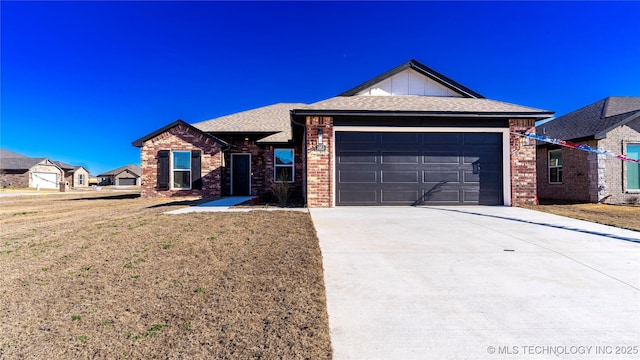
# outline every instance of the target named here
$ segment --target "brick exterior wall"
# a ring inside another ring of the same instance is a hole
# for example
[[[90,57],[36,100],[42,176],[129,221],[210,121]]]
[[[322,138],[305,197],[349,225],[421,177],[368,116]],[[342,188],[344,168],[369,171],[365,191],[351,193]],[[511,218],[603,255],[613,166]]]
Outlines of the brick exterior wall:
[[[626,169],[627,163],[615,158],[602,155],[593,154],[578,150],[572,150],[566,147],[562,148],[563,170],[563,184],[548,184],[548,147],[539,147],[537,153],[539,198],[565,200],[580,202],[600,202],[614,204],[633,202],[640,197],[640,191],[626,189]],[[593,148],[609,151],[613,153],[624,154],[628,143],[640,144],[640,118],[625,125],[612,130],[608,133],[605,139],[582,142]]]
[[[259,195],[263,193],[271,192],[274,182],[274,153],[275,149],[294,149],[294,182],[290,184],[291,198],[302,198],[303,173],[304,163],[301,144],[293,146],[285,144],[281,145],[260,145],[251,140],[229,140],[225,139],[230,145],[229,150],[224,153],[224,166],[222,170],[222,195],[227,196],[231,195],[231,170],[232,172],[231,157],[232,154],[251,154],[251,195]]]
[[[510,134],[510,141],[511,197],[511,206],[529,205],[533,205],[537,204],[536,191],[536,148],[532,141],[530,145],[526,145],[526,138],[516,135]],[[509,132],[535,132],[535,120],[531,119],[509,119]]]
[[[0,174],[0,187],[5,188],[28,188],[30,184],[30,174],[28,171],[20,170],[3,170]]]
[[[141,149],[141,197],[200,196],[206,198],[215,198],[221,196],[222,158],[221,146],[211,139],[182,125],[178,125],[145,142]],[[157,190],[158,150],[201,150],[201,166],[202,190],[173,190],[161,191]]]
[[[306,116],[306,151],[307,169],[306,180],[307,202],[307,207],[333,207],[333,193],[332,178],[333,174],[332,163],[334,157],[333,150],[333,117]],[[323,143],[326,147],[326,150],[321,151],[315,150],[318,143],[318,130],[323,129]]]
[[[564,147],[560,148],[556,147],[548,147],[544,146],[537,149],[538,196],[541,199],[560,199],[579,202],[587,202],[591,201],[591,183],[597,183],[596,155],[578,150],[574,150]],[[548,150],[561,149],[563,163],[562,176],[562,183],[558,184],[554,183],[549,183],[548,164]],[[584,142],[593,147],[596,147],[596,141]]]

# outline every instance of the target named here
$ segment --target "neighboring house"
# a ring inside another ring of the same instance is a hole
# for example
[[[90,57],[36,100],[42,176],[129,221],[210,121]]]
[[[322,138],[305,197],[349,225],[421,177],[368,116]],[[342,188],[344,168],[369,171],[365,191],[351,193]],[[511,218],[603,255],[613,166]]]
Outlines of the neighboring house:
[[[535,146],[525,146],[525,140],[511,133],[533,131],[536,121],[552,117],[552,112],[491,100],[415,61],[411,60],[338,96],[312,104],[284,103],[267,106],[193,124],[178,120],[132,142],[141,149],[142,196],[189,196],[216,197],[234,195],[258,195],[285,184],[310,207],[326,207],[350,205],[472,204],[503,205],[534,204],[536,199]]]
[[[540,142],[537,147],[538,194],[541,199],[554,199],[587,202],[620,203],[640,202],[640,169],[638,164],[603,155],[599,155]],[[558,139],[588,145],[593,148],[603,150],[637,159],[640,153],[640,97],[609,97],[536,127],[536,133],[554,139]]]
[[[64,162],[57,161],[55,162],[64,172],[64,179],[67,184],[72,188],[83,187],[89,187],[89,173],[87,169],[82,166],[76,166],[64,163]]]
[[[140,177],[141,171],[139,166],[133,164],[129,164],[107,172],[102,174],[97,175],[98,179],[98,184],[104,186],[108,185],[119,186],[133,186],[140,185]]]
[[[59,184],[63,177],[63,170],[54,162],[45,158],[31,158],[4,149],[0,149],[0,186],[4,188],[8,187],[25,188],[29,187],[34,188],[52,189],[59,188]]]

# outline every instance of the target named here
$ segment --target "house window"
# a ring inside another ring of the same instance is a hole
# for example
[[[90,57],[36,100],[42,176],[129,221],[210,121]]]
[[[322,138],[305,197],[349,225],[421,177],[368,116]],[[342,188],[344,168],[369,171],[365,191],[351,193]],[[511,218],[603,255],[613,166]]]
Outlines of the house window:
[[[548,152],[549,158],[548,165],[549,183],[562,183],[562,152],[561,148],[556,150],[551,150]]]
[[[84,174],[79,174],[78,177],[78,184],[80,185],[84,185]]]
[[[632,162],[627,162],[626,168],[627,184],[627,190],[640,190],[640,164]],[[626,144],[626,156],[633,159],[640,159],[640,144]]]
[[[172,153],[173,157],[172,165],[173,185],[174,189],[191,189],[191,151],[175,151]]]
[[[274,154],[274,172],[275,182],[294,182],[294,153],[293,149],[275,149]]]

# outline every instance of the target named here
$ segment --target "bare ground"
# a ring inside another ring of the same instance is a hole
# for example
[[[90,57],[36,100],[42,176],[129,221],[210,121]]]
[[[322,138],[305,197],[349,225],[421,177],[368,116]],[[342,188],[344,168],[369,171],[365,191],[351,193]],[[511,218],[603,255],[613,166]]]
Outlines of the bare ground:
[[[554,214],[598,223],[636,231],[640,231],[640,206],[634,205],[616,205],[587,203],[583,204],[543,204],[535,206],[523,206],[534,210],[542,211]]]
[[[86,195],[32,196],[0,198],[0,358],[110,358],[305,358],[314,359],[331,358],[331,353],[320,250],[310,217],[307,213],[277,211],[253,211],[249,213],[199,213],[183,215],[165,215],[161,213],[189,203],[182,201],[141,199],[128,194],[114,195],[90,194]]]

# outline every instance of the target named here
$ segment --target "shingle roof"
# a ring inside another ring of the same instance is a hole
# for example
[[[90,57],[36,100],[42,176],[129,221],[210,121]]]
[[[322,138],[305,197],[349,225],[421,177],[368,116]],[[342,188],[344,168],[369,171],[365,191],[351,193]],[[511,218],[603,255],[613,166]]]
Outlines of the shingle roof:
[[[0,149],[0,158],[26,158],[28,157],[5,149]]]
[[[139,166],[134,164],[130,164],[112,170],[104,173],[102,174],[97,175],[98,177],[115,176],[127,170],[135,175],[139,177],[141,173],[141,170]]]
[[[606,137],[606,133],[614,128],[640,117],[640,97],[609,97],[562,116],[536,127],[536,133],[542,135],[561,140],[577,140],[600,139]]]
[[[76,166],[72,165],[59,161],[54,161],[55,164],[62,169],[66,171],[67,170],[74,170]]]
[[[394,112],[437,114],[473,114],[496,115],[521,115],[533,117],[549,117],[554,113],[547,111],[488,99],[424,96],[340,96],[332,98],[309,105],[302,109],[296,109],[295,114],[301,114],[318,112],[323,113],[358,112],[365,113]]]
[[[291,126],[290,111],[295,108],[303,108],[308,105],[301,103],[279,103],[224,116],[196,123],[192,125],[204,132],[219,133],[263,133],[268,136],[256,141],[260,143],[279,142],[287,142],[292,140],[292,133]]]
[[[8,158],[2,157],[0,160],[0,169],[7,170],[27,170],[40,163],[46,160],[46,158],[34,158],[22,157]]]

